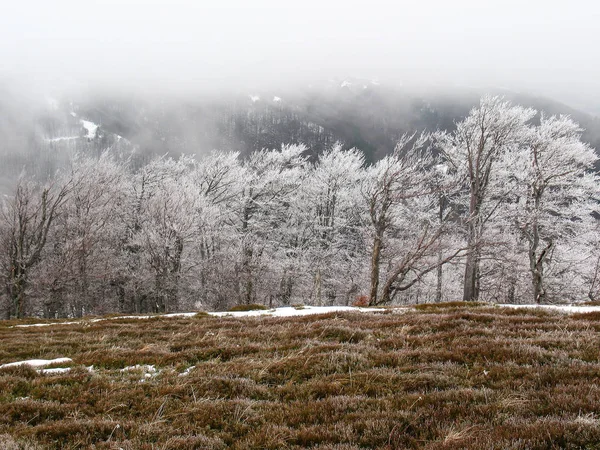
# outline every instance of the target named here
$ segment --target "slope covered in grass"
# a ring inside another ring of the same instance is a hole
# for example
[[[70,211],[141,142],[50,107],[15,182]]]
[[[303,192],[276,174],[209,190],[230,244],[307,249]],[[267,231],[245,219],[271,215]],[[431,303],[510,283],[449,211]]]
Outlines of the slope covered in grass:
[[[70,372],[40,373],[25,365],[0,369],[0,448],[33,448],[214,449],[224,448],[253,449],[317,448],[322,449],[395,448],[596,448],[600,439],[600,334],[599,313],[568,315],[546,310],[454,306],[382,312],[378,314],[343,312],[301,317],[178,317],[141,320],[130,318],[68,324],[58,327],[12,327],[15,323],[0,323],[0,365],[21,360],[71,358]]]

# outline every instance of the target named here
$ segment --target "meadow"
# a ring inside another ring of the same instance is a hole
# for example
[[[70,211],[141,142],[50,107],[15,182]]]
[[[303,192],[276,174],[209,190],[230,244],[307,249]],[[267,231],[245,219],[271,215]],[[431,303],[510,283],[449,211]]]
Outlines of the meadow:
[[[194,317],[118,318],[39,327],[15,327],[33,320],[0,321],[0,364],[29,359],[71,358],[68,371],[52,372],[25,366],[0,368],[0,449],[16,449],[304,449],[335,450],[424,448],[429,449],[528,449],[577,448],[600,449],[600,312],[572,314],[533,309],[511,309],[478,304],[457,303],[377,310],[372,313],[340,312],[302,317],[213,317],[201,312]]]

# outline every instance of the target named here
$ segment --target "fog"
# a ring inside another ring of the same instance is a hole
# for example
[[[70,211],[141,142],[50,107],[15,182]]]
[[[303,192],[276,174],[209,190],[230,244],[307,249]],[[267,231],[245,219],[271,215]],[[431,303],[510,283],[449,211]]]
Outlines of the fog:
[[[2,75],[44,89],[113,89],[174,92],[180,93],[291,84],[310,81],[316,77],[368,77],[391,83],[500,86],[547,95],[591,110],[600,104],[600,63],[596,46],[600,39],[600,3],[593,1],[521,0],[395,1],[330,1],[306,0],[294,3],[275,0],[235,1],[134,0],[72,1],[27,0],[5,4],[0,19],[0,57]]]

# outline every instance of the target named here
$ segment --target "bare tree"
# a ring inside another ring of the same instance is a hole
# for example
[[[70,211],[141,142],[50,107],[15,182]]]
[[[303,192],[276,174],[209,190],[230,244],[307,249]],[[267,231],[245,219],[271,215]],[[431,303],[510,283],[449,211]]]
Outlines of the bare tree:
[[[6,290],[9,302],[6,312],[6,318],[16,317],[21,318],[30,313],[26,293],[32,268],[40,262],[47,240],[50,229],[54,222],[72,187],[70,180],[62,184],[52,184],[45,186],[40,186],[36,183],[25,181],[22,177],[17,186],[14,196],[3,204],[2,217],[3,229],[0,243],[3,255],[2,262]]]

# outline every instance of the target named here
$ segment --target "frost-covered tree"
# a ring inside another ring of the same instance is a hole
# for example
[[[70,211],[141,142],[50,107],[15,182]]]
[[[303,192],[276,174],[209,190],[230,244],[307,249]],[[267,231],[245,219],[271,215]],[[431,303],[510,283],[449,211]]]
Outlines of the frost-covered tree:
[[[3,203],[1,213],[0,245],[4,286],[8,300],[8,304],[5,310],[7,318],[20,318],[31,313],[27,299],[27,292],[32,270],[41,261],[48,239],[48,235],[67,198],[72,187],[72,181],[61,182],[56,180],[46,185],[41,185],[21,178],[18,183],[14,195]]]
[[[277,150],[262,150],[254,153],[242,163],[244,171],[239,175],[237,190],[239,196],[231,205],[234,216],[234,225],[239,241],[240,254],[236,267],[239,282],[238,289],[240,303],[251,303],[257,301],[257,281],[262,278],[265,282],[264,270],[269,262],[268,256],[276,251],[282,244],[280,231],[284,228],[290,197],[300,186],[300,178],[306,161],[303,155],[307,148],[301,145],[289,145]]]
[[[600,185],[598,177],[592,170],[597,158],[590,146],[581,141],[581,128],[568,117],[547,117],[542,114],[539,125],[531,127],[524,151],[522,171],[516,175],[521,178],[522,188],[518,202],[518,213],[515,224],[527,243],[527,253],[533,293],[533,300],[537,303],[544,303],[548,299],[545,270],[557,245],[576,241],[578,237],[590,232],[595,224],[591,214],[596,210]]]
[[[239,253],[236,229],[234,225],[236,216],[234,208],[241,197],[243,188],[239,182],[245,173],[238,152],[216,152],[199,159],[192,176],[204,200],[200,207],[198,218],[199,234],[196,240],[196,255],[199,271],[197,290],[197,304],[220,308],[226,308],[237,295],[232,286],[237,284],[234,268]]]
[[[298,243],[295,247],[302,247],[306,274],[311,279],[309,299],[316,304],[322,304],[325,297],[330,304],[341,295],[345,303],[349,302],[352,296],[358,294],[360,269],[363,262],[364,248],[362,241],[362,222],[361,211],[362,203],[360,186],[364,176],[364,157],[357,149],[343,150],[341,144],[337,143],[320,155],[314,166],[306,169],[308,173],[295,200],[294,217],[299,228],[293,242]]]
[[[139,222],[132,238],[132,244],[142,251],[144,263],[149,267],[152,274],[152,288],[149,300],[150,309],[157,312],[178,310],[180,298],[180,280],[188,266],[196,264],[188,256],[189,246],[196,242],[198,234],[198,213],[203,198],[197,186],[190,175],[195,164],[192,158],[183,157],[176,160],[164,158],[155,161],[144,168],[140,176],[149,192],[141,205]]]
[[[482,250],[486,243],[484,238],[488,224],[496,217],[508,194],[506,181],[503,177],[502,167],[510,164],[513,157],[526,142],[528,133],[527,123],[534,116],[535,111],[517,106],[513,106],[500,98],[487,96],[482,98],[479,106],[473,109],[465,119],[457,124],[456,130],[450,133],[436,133],[436,140],[440,149],[448,162],[464,179],[466,199],[464,223],[466,230],[469,252],[466,258],[463,294],[463,300],[468,301],[478,300],[480,288],[480,270]]]
[[[394,153],[382,159],[367,172],[363,189],[364,198],[369,220],[369,234],[372,240],[371,252],[369,305],[389,304],[398,293],[407,290],[423,279],[424,276],[465,252],[462,248],[453,249],[444,254],[441,243],[447,220],[439,220],[438,208],[440,192],[430,178],[436,174],[432,168],[436,165],[430,153],[422,149],[428,138],[423,136],[413,142],[414,137],[405,135],[399,142]],[[382,264],[384,260],[386,269],[382,275]]]
[[[125,184],[126,170],[123,164],[117,162],[107,152],[97,158],[90,158],[77,154],[72,161],[70,171],[64,175],[72,180],[72,189],[62,208],[62,214],[57,218],[51,237],[52,248],[46,252],[44,264],[44,276],[39,281],[39,287],[45,289],[44,302],[44,313],[48,318],[66,314],[78,317],[88,313],[113,310],[115,306],[112,300],[114,293],[110,286],[120,268],[118,263],[119,219],[127,205]]]

